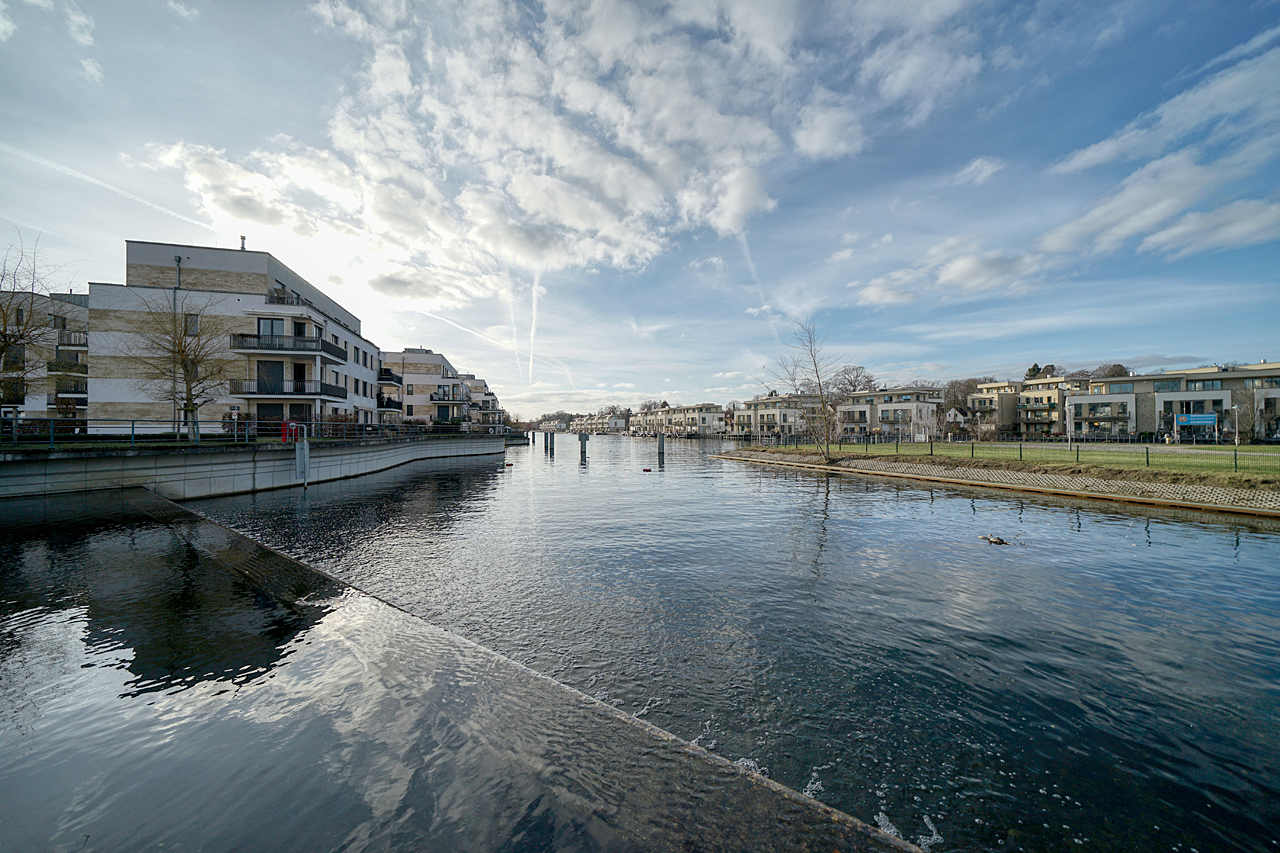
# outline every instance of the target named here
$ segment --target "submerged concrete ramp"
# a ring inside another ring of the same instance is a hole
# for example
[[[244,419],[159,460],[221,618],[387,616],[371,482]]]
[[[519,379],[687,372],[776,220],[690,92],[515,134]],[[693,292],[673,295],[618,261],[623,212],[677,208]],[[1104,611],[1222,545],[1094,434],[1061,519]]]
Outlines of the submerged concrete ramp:
[[[148,672],[147,688],[121,690],[108,678],[71,668],[64,687],[75,713],[44,713],[21,744],[0,739],[0,784],[32,793],[0,806],[0,846],[7,850],[50,849],[83,836],[86,850],[132,850],[183,839],[203,849],[542,851],[546,850],[745,851],[909,851],[917,848],[376,599],[148,492],[130,490],[109,496],[78,495],[66,502],[0,502],[0,581],[33,590],[53,576],[80,591],[63,611],[56,602],[0,616],[29,625],[90,618],[96,666]],[[60,793],[60,767],[80,759],[83,775],[107,761],[111,768],[92,785]],[[200,625],[195,663],[171,640],[179,619]],[[83,738],[77,722],[89,717],[93,734]],[[62,563],[55,542],[74,543]],[[13,656],[48,654],[19,645]],[[0,720],[23,713],[0,706]]]

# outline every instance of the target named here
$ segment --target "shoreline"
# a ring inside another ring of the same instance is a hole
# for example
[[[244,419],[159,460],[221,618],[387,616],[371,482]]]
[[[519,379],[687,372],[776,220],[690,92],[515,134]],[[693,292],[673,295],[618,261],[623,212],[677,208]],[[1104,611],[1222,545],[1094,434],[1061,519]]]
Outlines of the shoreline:
[[[834,474],[855,474],[930,482],[958,486],[1001,489],[1062,497],[1111,501],[1144,506],[1173,508],[1248,515],[1280,520],[1280,492],[1260,489],[1243,489],[1191,484],[1115,479],[1002,468],[934,464],[891,457],[871,458],[844,457],[825,464],[818,453],[784,452],[741,449],[715,455],[715,458]]]

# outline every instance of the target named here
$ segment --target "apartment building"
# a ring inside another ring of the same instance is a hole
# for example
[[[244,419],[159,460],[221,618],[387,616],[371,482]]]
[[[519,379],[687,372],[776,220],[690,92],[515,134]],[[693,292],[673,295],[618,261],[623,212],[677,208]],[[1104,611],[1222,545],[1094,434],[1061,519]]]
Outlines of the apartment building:
[[[42,316],[47,316],[47,346],[33,347],[31,353],[4,352],[10,369],[0,372],[5,410],[20,417],[88,418],[90,432],[111,432],[127,422],[140,431],[167,431],[196,418],[203,422],[234,419],[254,422],[336,420],[366,424],[397,422],[405,411],[403,365],[421,363],[422,387],[448,399],[446,408],[430,398],[422,404],[427,418],[466,421],[470,415],[468,388],[443,357],[401,359],[398,374],[376,344],[361,334],[361,319],[266,252],[126,240],[125,284],[89,282],[87,294],[53,294],[39,297]],[[498,403],[492,394],[483,394],[482,421],[487,421]],[[16,370],[19,355],[24,364],[37,355],[40,371]],[[206,390],[196,396],[182,383],[204,381]]]
[[[1089,383],[1087,379],[1072,377],[1052,376],[1023,381],[1017,406],[1016,434],[1020,438],[1030,440],[1065,434],[1068,428],[1069,418],[1066,413],[1066,399],[1069,395],[1086,393]]]
[[[1018,432],[1018,409],[1023,383],[1015,380],[980,384],[976,392],[967,398],[967,406],[971,413],[970,430],[984,436],[1008,435]]]
[[[849,402],[835,407],[842,436],[853,438],[875,435],[890,435],[896,438],[923,441],[929,440],[941,432],[943,399],[940,387],[911,387],[884,388],[875,392],[862,392],[851,398]]]
[[[806,411],[815,413],[819,400],[815,395],[783,394],[772,391],[767,394],[755,397],[745,402],[742,409],[735,414],[733,432],[739,435],[792,435],[808,433],[808,428],[804,415]]]
[[[476,378],[475,374],[461,374],[460,378],[467,386],[470,392],[469,419],[473,429],[492,434],[500,431],[505,424],[505,412],[499,404],[497,396],[492,391],[485,380]]]
[[[1262,439],[1280,439],[1280,364],[1262,360],[1258,364],[1208,367],[1153,375],[1132,376],[1089,380],[1087,392],[1067,397],[1073,431],[1077,434],[1110,435],[1137,434],[1168,435],[1180,440],[1209,440],[1236,432],[1237,425]]]
[[[83,417],[88,397],[88,352],[87,297],[83,294],[46,294],[17,291],[7,291],[0,295],[0,314],[5,332],[3,351],[0,355],[0,409],[7,418]]]
[[[713,403],[702,403],[688,406],[678,406],[670,408],[670,432],[674,434],[691,435],[716,435],[725,433],[724,414],[723,407]]]
[[[579,433],[583,432],[595,434],[618,434],[627,432],[631,417],[629,413],[611,415],[597,414],[583,416],[575,419],[569,424],[569,431]]]
[[[445,356],[430,349],[418,348],[407,348],[400,352],[386,354],[384,361],[387,367],[402,376],[404,418],[436,424],[463,423],[469,416],[471,408],[471,388]]]

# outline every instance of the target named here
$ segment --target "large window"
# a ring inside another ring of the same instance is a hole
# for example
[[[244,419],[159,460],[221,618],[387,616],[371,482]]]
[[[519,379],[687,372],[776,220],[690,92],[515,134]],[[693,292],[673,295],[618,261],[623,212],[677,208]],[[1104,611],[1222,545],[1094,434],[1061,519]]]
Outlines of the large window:
[[[284,320],[277,318],[258,318],[258,334],[261,336],[284,336]]]
[[[1154,392],[1176,392],[1180,390],[1181,386],[1180,380],[1162,380],[1154,382]]]
[[[184,314],[185,336],[198,336],[200,325],[200,314]]]
[[[1195,380],[1187,382],[1187,391],[1221,390],[1222,386],[1222,382],[1219,378],[1214,380]]]
[[[1257,378],[1248,378],[1244,380],[1244,386],[1249,389],[1260,388],[1276,388],[1280,387],[1280,377],[1259,377]]]
[[[1113,383],[1109,385],[1109,393],[1113,394],[1128,393],[1133,393],[1134,385],[1131,383]]]

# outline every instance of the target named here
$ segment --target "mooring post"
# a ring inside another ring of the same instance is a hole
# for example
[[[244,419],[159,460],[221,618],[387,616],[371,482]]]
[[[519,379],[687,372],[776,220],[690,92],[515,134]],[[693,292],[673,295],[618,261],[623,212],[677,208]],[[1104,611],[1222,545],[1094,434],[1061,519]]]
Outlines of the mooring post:
[[[663,433],[659,432],[658,435],[658,457],[660,461],[663,459],[665,450],[664,449],[664,441],[665,437]]]
[[[585,462],[587,458],[587,442],[589,439],[589,435],[583,431],[578,437],[580,442],[580,459]]]
[[[547,438],[547,452],[552,456],[554,456],[554,448],[555,432],[549,432],[546,434]]]

